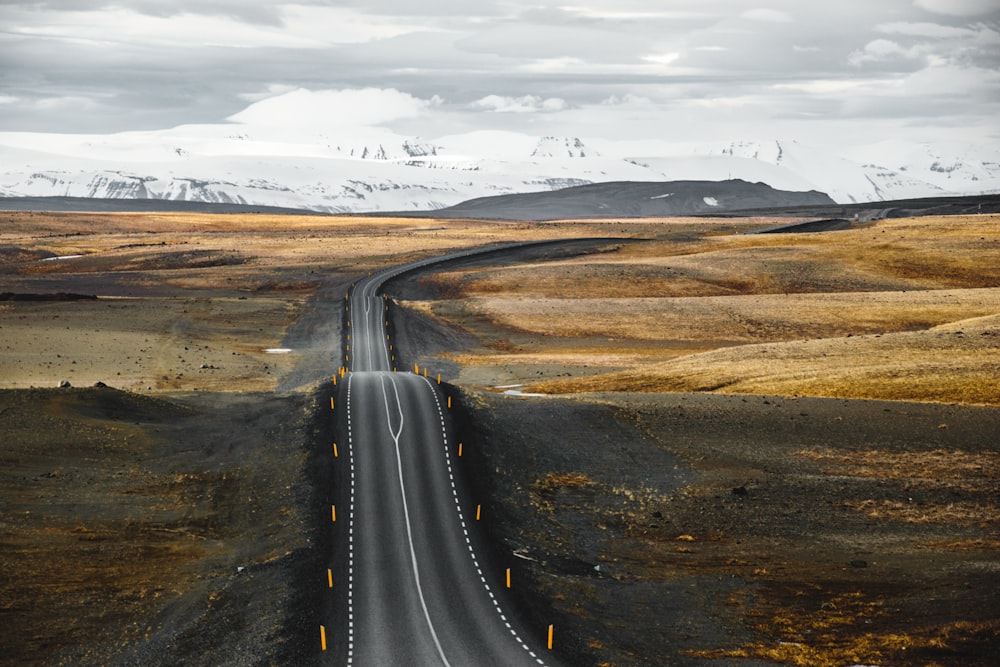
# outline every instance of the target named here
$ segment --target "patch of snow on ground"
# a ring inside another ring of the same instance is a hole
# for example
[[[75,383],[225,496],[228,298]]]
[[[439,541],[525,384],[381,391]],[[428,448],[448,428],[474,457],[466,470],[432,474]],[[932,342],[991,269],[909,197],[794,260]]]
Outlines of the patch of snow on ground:
[[[293,351],[288,348],[268,348],[263,351],[268,354],[287,354]]]
[[[718,206],[718,201],[716,198],[712,197],[704,197],[703,200],[707,205],[712,206]]]
[[[519,397],[547,397],[547,394],[535,393],[527,393],[514,389],[509,389],[504,391],[504,395]]]

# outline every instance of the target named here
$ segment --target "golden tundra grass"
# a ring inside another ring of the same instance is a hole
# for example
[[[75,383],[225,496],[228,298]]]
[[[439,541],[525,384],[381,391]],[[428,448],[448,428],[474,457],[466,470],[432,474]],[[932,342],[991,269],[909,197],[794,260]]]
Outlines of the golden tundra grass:
[[[942,450],[893,452],[875,449],[858,451],[821,449],[796,451],[795,456],[823,464],[825,474],[903,482],[906,489],[929,488],[942,488],[957,492],[956,497],[969,493],[990,495],[1000,477],[1000,454],[992,451],[980,451]],[[990,501],[985,503],[956,500],[949,502],[916,503],[900,500],[887,500],[862,499],[844,501],[842,505],[863,513],[871,519],[883,519],[917,524],[984,525],[1000,522],[1000,507]],[[945,544],[943,548],[958,549],[964,546]],[[979,543],[978,548],[987,548],[986,543]]]
[[[714,660],[730,658],[759,659],[803,667],[841,667],[854,664],[906,664],[907,652],[922,648],[954,649],[968,637],[978,634],[996,636],[1000,631],[1000,621],[975,622],[961,621],[941,627],[922,627],[905,633],[842,635],[838,630],[843,627],[865,623],[882,613],[877,603],[866,601],[854,594],[835,597],[819,611],[795,610],[794,615],[785,615],[792,610],[768,610],[771,614],[758,612],[757,630],[780,638],[776,641],[751,642],[735,649],[720,649],[688,652],[695,657]],[[934,667],[938,664],[931,662],[927,667]]]
[[[927,524],[931,523],[954,525],[984,525],[1000,523],[1000,508],[992,504],[988,505],[978,503],[959,501],[942,505],[915,505],[911,502],[869,499],[860,501],[845,501],[843,505],[860,512],[872,519],[885,519],[917,524]]]
[[[295,363],[295,355],[268,355],[265,349],[281,347],[286,328],[296,320],[323,279],[347,279],[418,257],[431,256],[459,248],[499,242],[603,235],[593,223],[545,225],[522,223],[385,218],[238,214],[134,213],[0,213],[0,273],[7,291],[78,291],[117,296],[93,301],[41,303],[9,302],[0,304],[4,343],[0,348],[0,387],[53,386],[64,378],[79,386],[104,381],[119,388],[134,390],[272,390],[281,374]],[[646,227],[637,223],[629,233],[641,233]]]
[[[889,219],[857,229],[831,233],[786,235],[730,235],[708,226],[700,231],[666,223],[654,241],[624,245],[614,252],[522,267],[455,271],[439,276],[437,282],[459,296],[460,309],[532,340],[517,347],[462,356],[457,361],[468,365],[503,366],[519,362],[542,364],[589,364],[592,375],[529,382],[530,391],[561,393],[600,391],[765,393],[1000,404],[1000,215]]]
[[[824,472],[829,474],[895,480],[906,480],[912,484],[925,485],[953,485],[958,482],[974,481],[981,483],[988,483],[1000,479],[1000,453],[989,451],[979,452],[938,450],[905,452],[892,452],[881,450],[846,451],[825,449],[821,450],[804,450],[795,452],[795,456],[825,464]]]
[[[293,265],[297,263],[320,261],[346,263],[359,269],[382,268],[386,264],[403,261],[412,254],[437,254],[449,249],[499,242],[593,235],[592,226],[567,224],[550,227],[521,223],[466,221],[441,222],[427,219],[238,214],[139,213],[13,213],[0,213],[4,224],[0,239],[2,246],[45,251],[60,255],[101,253],[110,258],[130,256],[142,251],[169,250],[215,250],[235,253],[254,264]],[[45,264],[40,269],[49,271],[52,265]]]

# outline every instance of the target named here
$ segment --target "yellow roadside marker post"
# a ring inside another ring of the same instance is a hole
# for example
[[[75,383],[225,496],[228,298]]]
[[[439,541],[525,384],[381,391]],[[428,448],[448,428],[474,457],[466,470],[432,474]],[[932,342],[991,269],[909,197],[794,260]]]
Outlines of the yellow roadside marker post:
[[[462,457],[463,453],[463,444],[461,443],[459,443],[458,448],[458,457]]]
[[[335,505],[331,505],[331,516],[332,522],[336,522],[336,509]]]
[[[339,456],[338,451],[337,444],[335,443],[333,443],[333,454],[336,459]]]
[[[548,637],[547,646],[548,650],[552,650],[553,646],[553,629],[554,631],[553,625],[550,624],[548,627]]]
[[[328,576],[328,586],[329,588],[333,588],[333,580],[332,569],[328,568],[327,572]]]
[[[477,505],[476,516],[476,521],[480,521],[481,515],[481,505]]]
[[[506,572],[506,588],[510,589],[511,587],[511,569],[507,567]]]
[[[321,651],[327,651],[327,645],[325,627],[326,626],[320,625]]]

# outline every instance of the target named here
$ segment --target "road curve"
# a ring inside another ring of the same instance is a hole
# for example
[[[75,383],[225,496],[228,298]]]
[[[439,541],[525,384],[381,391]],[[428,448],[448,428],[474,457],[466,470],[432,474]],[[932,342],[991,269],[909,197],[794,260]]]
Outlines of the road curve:
[[[339,379],[336,411],[341,434],[346,435],[346,451],[340,451],[333,465],[349,465],[349,490],[346,517],[347,550],[331,564],[330,580],[347,581],[347,590],[328,615],[338,620],[340,629],[329,634],[330,644],[322,655],[324,664],[384,667],[438,665],[446,667],[556,665],[552,652],[542,645],[545,628],[525,628],[519,618],[501,604],[503,573],[485,571],[469,534],[478,509],[463,497],[456,479],[458,450],[448,413],[448,400],[435,380],[397,366],[393,344],[386,333],[387,307],[380,288],[385,281],[409,270],[470,255],[476,251],[412,263],[372,275],[357,283],[345,299],[348,317],[345,373]]]

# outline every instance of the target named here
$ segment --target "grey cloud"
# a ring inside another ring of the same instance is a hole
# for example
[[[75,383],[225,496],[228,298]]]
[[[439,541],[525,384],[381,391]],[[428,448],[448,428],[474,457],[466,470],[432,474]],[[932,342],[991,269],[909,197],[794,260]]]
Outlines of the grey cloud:
[[[300,4],[308,4],[320,6],[343,7],[355,8],[364,12],[386,16],[416,16],[435,17],[478,16],[501,16],[505,14],[504,3],[493,0],[477,0],[471,3],[467,0],[422,0],[418,3],[411,0],[306,0]]]
[[[980,16],[1000,13],[1000,9],[995,0],[914,0],[915,5],[931,13],[963,17],[968,16]]]
[[[475,53],[490,53],[513,59],[573,57],[601,62],[636,62],[643,53],[647,53],[651,45],[649,39],[590,27],[544,25],[505,24],[496,26],[458,41],[457,46],[463,50]]]
[[[745,97],[780,118],[899,117],[926,114],[978,113],[998,100],[995,88],[982,85],[952,89],[945,97],[930,89],[910,88],[902,99],[846,91],[841,95],[812,94],[809,87],[775,89],[774,85],[847,80],[902,81],[934,62],[995,71],[1000,65],[997,25],[991,17],[930,14],[907,0],[842,0],[837,3],[803,3],[799,0],[771,0],[757,4],[738,0],[679,0],[667,4],[636,0],[582,0],[545,2],[442,0],[298,0],[297,4],[347,8],[397,24],[422,26],[428,30],[343,46],[231,49],[201,45],[130,44],[111,47],[0,32],[0,96],[17,99],[0,105],[0,126],[6,129],[115,130],[163,127],[188,122],[217,122],[247,106],[246,95],[263,93],[274,85],[312,88],[393,87],[425,99],[439,94],[446,102],[430,118],[401,121],[411,132],[428,134],[428,127],[475,129],[477,122],[512,129],[521,121],[504,114],[477,112],[467,105],[486,96],[562,98],[571,109],[583,109],[613,95],[645,95],[664,107],[722,97]],[[0,0],[0,24],[6,12],[32,8],[41,16],[61,10],[94,11],[120,5],[149,15],[168,17],[187,12],[285,29],[283,4],[233,0],[141,0],[133,2],[103,0]],[[919,57],[874,58],[851,65],[851,57],[879,38],[898,43],[902,51]],[[756,6],[786,13],[790,22],[750,21],[740,14]],[[573,58],[581,65],[564,71],[529,67],[541,60]],[[672,65],[654,70],[643,57],[654,54],[680,53]],[[43,101],[64,98],[69,104],[40,110]]]
[[[249,2],[242,0],[131,0],[127,2],[108,0],[36,0],[8,1],[4,0],[0,5],[35,9],[39,11],[58,10],[62,11],[89,12],[116,8],[125,9],[149,16],[166,17],[188,14],[211,16],[225,16],[238,21],[256,24],[277,26],[281,24],[281,15],[278,7],[275,3]]]
[[[886,35],[886,30],[907,31],[897,19],[905,14],[891,3],[868,3],[856,5],[849,2],[836,5],[810,6],[808,15],[801,8],[788,10],[795,19],[789,23],[775,23],[750,31],[733,19],[727,19],[705,30],[695,31],[685,36],[687,47],[682,64],[710,71],[726,70],[744,72],[748,76],[759,76],[766,80],[780,78],[789,80],[814,78],[879,77],[891,72],[904,74],[920,70],[934,56],[948,58],[974,45],[968,43],[958,44],[943,42],[936,45],[932,41],[912,36]],[[889,37],[899,42],[902,48],[899,57],[861,59],[867,45],[878,39]],[[976,51],[981,63],[993,62],[986,48]],[[723,46],[726,50],[697,50],[696,46]],[[941,30],[966,32],[967,28],[946,27]],[[917,42],[923,43],[918,51],[910,51]],[[904,57],[904,52],[911,52],[911,57]],[[910,16],[918,16],[920,12],[911,12]]]

